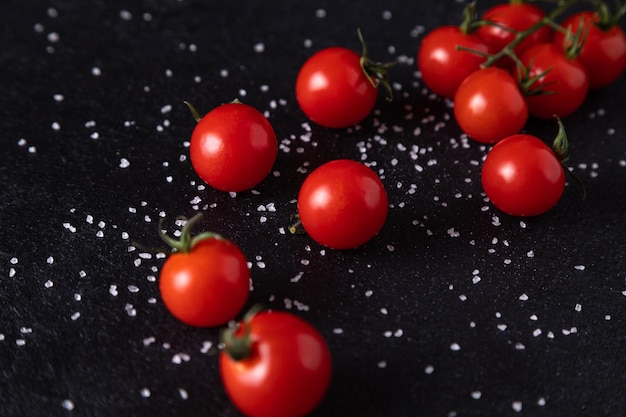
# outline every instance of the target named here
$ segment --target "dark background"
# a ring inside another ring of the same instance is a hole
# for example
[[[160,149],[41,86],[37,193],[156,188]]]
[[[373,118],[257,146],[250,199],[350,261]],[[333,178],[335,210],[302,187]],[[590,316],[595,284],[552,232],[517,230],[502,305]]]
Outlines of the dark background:
[[[519,219],[500,213],[481,195],[480,166],[488,148],[461,136],[449,103],[424,90],[414,62],[422,34],[439,25],[457,23],[463,5],[454,1],[179,1],[3,1],[0,11],[0,143],[0,416],[238,416],[221,387],[217,369],[218,329],[194,329],[176,321],[159,301],[157,278],[163,260],[129,248],[134,239],[153,246],[161,245],[156,232],[160,216],[171,231],[176,216],[206,212],[201,228],[220,232],[238,244],[250,262],[254,288],[247,306],[260,302],[274,309],[287,309],[313,324],[327,339],[334,358],[334,374],[329,393],[313,416],[626,416],[626,271],[626,123],[624,119],[626,76],[608,89],[592,92],[579,112],[565,119],[571,143],[570,167],[584,181],[588,196],[583,202],[578,185],[570,183],[557,207],[537,218]],[[388,190],[391,207],[386,226],[374,240],[355,251],[326,250],[306,237],[285,234],[300,184],[313,168],[336,157],[365,161],[380,175]],[[203,186],[189,164],[187,145],[194,123],[182,100],[190,100],[202,113],[237,97],[267,114],[282,144],[273,172],[255,191],[230,195]],[[396,100],[388,104],[381,96],[374,113],[355,129],[329,130],[309,123],[297,106],[293,90],[298,69],[313,52],[333,44],[361,50],[355,32],[360,26],[374,61],[400,61],[391,71]],[[529,121],[526,131],[550,141],[556,132],[556,123]],[[480,12],[496,2],[479,0]]]

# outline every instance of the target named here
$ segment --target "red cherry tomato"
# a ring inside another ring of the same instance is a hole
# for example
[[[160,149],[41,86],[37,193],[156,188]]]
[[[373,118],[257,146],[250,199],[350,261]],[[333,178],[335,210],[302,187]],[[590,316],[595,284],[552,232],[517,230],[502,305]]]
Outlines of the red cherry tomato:
[[[458,50],[457,45],[486,54],[490,53],[489,49],[484,41],[474,33],[464,34],[458,26],[443,26],[433,30],[423,38],[418,55],[417,65],[422,75],[422,79],[428,88],[435,93],[443,97],[452,98],[461,82],[471,73],[477,71],[486,58],[475,53],[463,50]]]
[[[492,51],[497,52],[501,50],[512,42],[517,32],[523,31],[540,22],[545,16],[543,9],[535,5],[524,2],[518,3],[504,3],[493,6],[483,14],[482,19],[492,21],[498,25],[484,25],[479,28],[477,32],[480,37],[488,44]],[[519,56],[526,50],[535,44],[549,42],[552,36],[552,32],[549,26],[544,26],[535,31],[522,41],[514,48],[514,52]],[[498,65],[509,68],[513,68],[513,61],[508,57],[498,62]]]
[[[605,87],[617,80],[626,69],[626,35],[621,27],[615,25],[607,29],[603,29],[598,26],[600,16],[590,11],[584,11],[571,16],[562,23],[563,27],[575,34],[579,29],[581,22],[587,34],[587,38],[578,57],[587,70],[590,81],[590,88],[595,89]],[[565,41],[564,33],[556,32],[553,41],[557,46],[562,47]]]
[[[549,43],[536,45],[528,49],[519,59],[528,70],[527,78],[532,78],[545,73],[530,86],[531,95],[527,95],[526,99],[528,104],[530,114],[541,119],[550,119],[556,116],[563,117],[572,113],[580,107],[586,98],[589,88],[589,79],[585,67],[575,58],[568,58],[560,47]],[[532,94],[533,90],[538,94]],[[518,78],[520,73],[518,68]]]
[[[317,52],[308,59],[300,69],[296,82],[296,99],[301,109],[307,117],[317,124],[331,128],[344,128],[358,123],[367,117],[371,112],[377,100],[378,90],[376,86],[362,68],[360,61],[362,56],[351,50],[340,47],[330,47]]]
[[[506,213],[516,216],[533,216],[541,214],[553,207],[559,200],[564,190],[565,174],[561,163],[553,151],[545,143],[535,136],[524,134],[518,134],[506,138],[496,144],[487,155],[482,168],[482,185],[487,196],[496,207]]]
[[[386,191],[379,177],[369,168],[360,162],[342,159],[328,162],[311,172],[302,184],[298,197],[298,211],[303,227],[312,239],[321,244],[334,249],[344,249],[355,248],[364,244],[374,237],[384,225],[388,211],[388,200]]]
[[[236,317],[245,303],[249,293],[250,272],[245,258],[240,249],[232,242],[220,237],[203,237],[192,244],[189,235],[189,228],[198,218],[189,220],[183,231],[181,250],[169,255],[160,272],[159,287],[162,300],[169,311],[179,320],[189,325],[201,327],[210,327],[222,325]]]
[[[463,131],[476,141],[491,144],[495,143],[506,137],[519,132],[524,126],[528,118],[528,109],[525,99],[512,75],[505,70],[495,67],[489,67],[473,73],[465,79],[456,92],[454,100],[454,114],[457,122]]]
[[[298,317],[286,312],[262,312],[255,315],[248,321],[240,324],[234,336],[236,338],[248,338],[243,345],[246,352],[230,357],[229,352],[230,342],[225,342],[226,350],[221,352],[219,364],[221,377],[225,390],[233,403],[246,417],[303,417],[311,412],[322,400],[330,383],[332,371],[331,354],[325,341],[316,329]]]
[[[233,102],[219,106],[208,113],[198,122],[192,134],[190,142],[190,156],[192,165],[197,174],[209,185],[219,190],[233,192],[247,190],[259,184],[270,172],[276,159],[278,146],[275,133],[269,121],[256,109],[248,105],[237,102]]]

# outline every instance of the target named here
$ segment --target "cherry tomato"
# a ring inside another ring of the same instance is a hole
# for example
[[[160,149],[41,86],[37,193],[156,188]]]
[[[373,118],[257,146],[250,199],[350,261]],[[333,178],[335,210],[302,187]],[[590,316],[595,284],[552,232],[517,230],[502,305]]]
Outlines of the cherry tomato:
[[[208,113],[199,120],[192,134],[190,142],[190,156],[192,165],[197,174],[209,185],[219,190],[233,192],[247,190],[259,184],[270,172],[276,159],[278,146],[275,133],[269,121],[255,108],[239,102],[234,102],[219,106]]]
[[[421,43],[418,55],[417,65],[422,75],[422,79],[428,88],[435,93],[443,97],[452,98],[461,82],[471,73],[477,71],[485,60],[485,57],[470,51],[458,50],[457,46],[468,48],[481,53],[488,54],[490,50],[484,41],[475,33],[465,33],[457,26],[443,26],[433,30],[424,37]]]
[[[296,99],[301,109],[307,117],[317,124],[331,128],[344,128],[358,123],[367,117],[375,106],[378,94],[377,84],[363,69],[361,65],[361,55],[351,50],[341,47],[330,47],[317,52],[306,61],[299,71],[296,82]]]
[[[477,32],[480,37],[488,44],[492,51],[497,52],[501,50],[512,42],[517,32],[523,31],[540,22],[545,16],[544,11],[538,6],[524,2],[517,3],[504,3],[496,5],[487,10],[482,16],[483,20],[490,20],[498,25],[484,25],[479,28]],[[552,36],[552,30],[547,26],[542,26],[527,37],[514,48],[514,52],[519,56],[526,50],[532,46],[539,43],[549,42]],[[513,68],[513,61],[507,57],[497,64],[507,68]]]
[[[235,406],[247,417],[302,417],[310,413],[322,400],[330,383],[332,371],[332,364],[330,351],[324,339],[315,328],[296,316],[286,312],[261,312],[240,324],[234,335],[225,338],[225,350],[221,352],[219,363],[221,378],[227,394]],[[230,340],[234,336],[235,343]]]
[[[560,47],[550,43],[536,45],[530,48],[521,56],[520,60],[529,71],[525,76],[530,79],[540,76],[530,87],[531,94],[526,97],[530,114],[541,119],[550,119],[556,116],[563,117],[572,113],[580,107],[586,98],[589,88],[589,79],[585,67],[575,58],[568,58]],[[521,75],[518,68],[518,77]]]
[[[533,216],[541,214],[553,207],[559,201],[564,189],[565,175],[561,162],[552,149],[537,137],[525,134],[517,134],[506,138],[496,144],[488,153],[482,168],[482,185],[487,196],[496,207],[506,213],[516,216]]]
[[[239,248],[230,241],[213,234],[203,234],[194,240],[190,236],[190,228],[200,217],[195,217],[188,221],[183,230],[181,241],[175,241],[162,234],[163,239],[179,250],[168,256],[160,272],[159,287],[162,300],[169,311],[179,320],[189,325],[201,327],[210,327],[222,325],[235,317],[240,312],[249,294],[250,274],[245,257]]]
[[[491,144],[499,141],[508,136],[519,132],[524,126],[528,118],[528,108],[524,97],[512,75],[505,70],[495,67],[489,67],[473,73],[467,77],[459,87],[454,97],[454,112],[456,120],[463,131],[473,139],[479,142]]]
[[[388,200],[386,191],[379,177],[369,168],[360,162],[343,159],[325,163],[310,173],[301,186],[298,197],[298,211],[303,228],[314,241],[331,248],[338,249],[355,248],[364,244],[374,237],[384,225],[388,211]]]
[[[587,34],[587,38],[578,57],[587,70],[590,81],[590,88],[596,89],[608,86],[619,78],[626,68],[626,35],[623,29],[617,25],[604,29],[599,26],[599,16],[592,11],[585,11],[572,15],[561,24],[564,28],[569,29],[572,33],[576,33],[582,23]],[[556,31],[553,41],[559,47],[563,46],[565,39],[564,34]]]

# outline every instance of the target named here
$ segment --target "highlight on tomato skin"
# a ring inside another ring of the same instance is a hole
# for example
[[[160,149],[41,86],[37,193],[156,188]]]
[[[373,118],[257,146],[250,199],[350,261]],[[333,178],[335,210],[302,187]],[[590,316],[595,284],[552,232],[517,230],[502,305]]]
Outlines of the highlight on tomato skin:
[[[517,134],[506,138],[496,144],[488,153],[483,164],[481,178],[484,192],[496,208],[510,215],[522,217],[536,216],[545,213],[557,204],[563,194],[565,183],[565,173],[561,162],[550,147],[537,137],[526,134]]]
[[[318,167],[309,174],[301,186],[297,199],[298,213],[304,230],[314,241],[333,249],[353,249],[366,243],[376,236],[385,223],[388,212],[388,197],[383,183],[374,171],[361,162],[345,159],[340,159],[328,162]]]
[[[241,322],[232,336],[246,349],[242,357],[233,358],[229,352],[231,344],[226,342],[219,358],[220,375],[225,391],[232,402],[246,417],[304,417],[317,408],[325,396],[332,380],[332,358],[330,350],[323,336],[309,323],[289,312],[273,311],[262,311]]]
[[[193,131],[190,141],[190,157],[193,168],[200,178],[213,188],[227,192],[236,192],[248,190],[261,183],[271,171],[277,157],[278,144],[275,132],[272,126],[262,113],[253,107],[239,102],[232,102],[216,107],[199,120]]]

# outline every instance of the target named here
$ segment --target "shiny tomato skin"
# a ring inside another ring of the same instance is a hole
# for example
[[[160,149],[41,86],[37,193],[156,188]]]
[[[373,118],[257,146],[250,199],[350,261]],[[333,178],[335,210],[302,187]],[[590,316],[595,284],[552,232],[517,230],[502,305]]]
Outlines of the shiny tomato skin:
[[[248,190],[259,184],[270,172],[276,159],[278,146],[275,132],[269,121],[254,107],[237,102],[220,105],[209,112],[199,121],[194,129],[190,142],[190,157],[192,165],[197,174],[209,185],[221,191],[234,192]]]
[[[378,95],[378,90],[363,70],[360,63],[361,56],[352,50],[341,47],[330,47],[321,50],[312,55],[303,65],[299,71],[296,81],[296,99],[303,113],[312,121],[322,126],[332,128],[344,128],[357,124],[367,117],[374,108]]]
[[[252,347],[250,356],[237,362],[222,350],[219,361],[220,373],[224,388],[234,405],[247,417],[303,417],[311,412],[322,400],[326,393],[332,377],[332,360],[330,351],[324,339],[318,331],[305,321],[292,314],[285,312],[272,311],[258,313],[251,320],[249,324]]]
[[[465,34],[456,26],[441,26],[428,33],[422,40],[418,54],[417,64],[422,76],[422,80],[431,91],[443,97],[452,98],[458,87],[467,76],[480,68],[481,64],[485,61],[485,57],[472,52],[456,49],[460,46],[487,54],[491,51],[484,41],[474,33]]]
[[[517,134],[506,138],[496,144],[489,152],[483,164],[481,179],[485,194],[498,209],[510,215],[523,217],[543,214],[556,204],[564,191],[565,177],[564,170],[561,163],[552,150],[545,143],[535,136],[524,134]]]
[[[249,294],[250,274],[246,259],[240,249],[233,242],[223,239],[211,238],[199,241],[188,253],[174,253],[167,258],[160,272],[159,287],[162,300],[169,311],[179,320],[190,325],[200,327],[212,327],[222,325],[236,317],[244,305]]]
[[[482,143],[493,144],[508,136],[518,133],[524,126],[528,118],[528,107],[526,101],[515,80],[509,72],[496,67],[489,67],[475,72],[468,76],[459,87],[454,97],[454,114],[457,122],[463,131],[472,139]]]
[[[598,15],[590,11],[583,11],[570,16],[561,23],[563,27],[576,33],[582,21],[585,28],[588,32],[587,38],[578,57],[587,70],[590,81],[590,88],[597,89],[605,87],[616,81],[624,72],[626,68],[626,35],[621,27],[616,25],[609,29],[602,29],[595,24],[599,19]],[[561,48],[564,44],[564,34],[556,32],[553,39],[553,43]]]
[[[515,38],[515,31],[523,31],[538,23],[545,17],[545,13],[542,8],[535,5],[524,2],[519,4],[503,3],[493,6],[484,13],[482,17],[483,20],[490,20],[504,27],[500,27],[493,25],[483,25],[477,31],[478,35],[487,43],[493,52],[498,52],[508,45]],[[552,36],[552,31],[548,26],[544,26],[531,34],[521,42],[514,48],[514,52],[519,56],[526,50],[535,44],[549,42]],[[507,68],[514,68],[514,62],[507,57],[499,61],[497,65]],[[512,29],[513,31],[504,29],[506,28]]]
[[[589,90],[589,78],[586,70],[582,63],[576,58],[567,58],[562,49],[550,43],[536,45],[528,49],[520,58],[525,67],[531,68],[527,76],[531,78],[547,72],[531,85],[531,90],[540,88],[547,94],[535,94],[526,96],[530,114],[535,117],[543,119],[552,119],[556,116],[565,117],[577,110],[584,102]]]
[[[335,249],[350,249],[363,245],[374,237],[384,225],[388,211],[388,197],[382,181],[372,170],[360,162],[344,159],[340,159],[325,163],[310,173],[301,186],[298,197],[298,211],[302,225],[311,238],[322,245]]]

